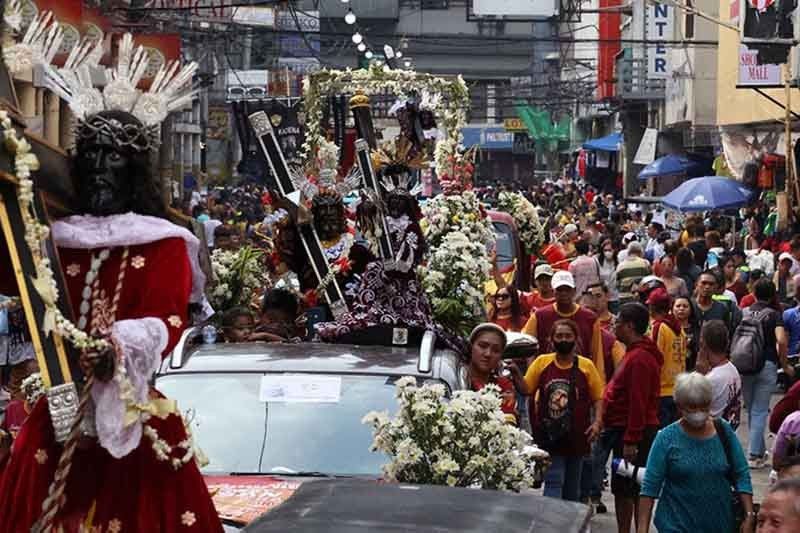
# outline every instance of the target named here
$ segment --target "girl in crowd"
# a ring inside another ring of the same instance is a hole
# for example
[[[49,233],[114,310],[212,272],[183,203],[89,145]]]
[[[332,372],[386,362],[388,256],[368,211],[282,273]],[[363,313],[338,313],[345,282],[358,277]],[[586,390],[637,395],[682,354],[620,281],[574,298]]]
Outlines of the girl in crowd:
[[[505,287],[499,288],[491,298],[490,304],[489,321],[498,325],[506,331],[517,332],[521,331],[528,319],[524,314],[520,303],[519,294],[513,287]]]
[[[673,300],[672,307],[672,314],[678,322],[683,332],[686,336],[687,350],[686,370],[693,370],[695,366],[696,362],[698,347],[698,336],[699,332],[695,331],[696,327],[693,307],[690,302],[688,296],[679,296]]]
[[[605,239],[601,246],[601,251],[597,258],[599,265],[599,275],[600,279],[608,289],[608,308],[612,314],[616,313],[619,307],[619,295],[617,289],[617,283],[616,270],[619,263],[616,250],[613,243],[610,239]]]

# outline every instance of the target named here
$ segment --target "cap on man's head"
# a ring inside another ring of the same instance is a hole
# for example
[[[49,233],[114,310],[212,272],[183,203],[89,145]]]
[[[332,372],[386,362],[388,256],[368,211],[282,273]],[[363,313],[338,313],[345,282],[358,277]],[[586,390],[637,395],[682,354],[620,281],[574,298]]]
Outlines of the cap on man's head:
[[[554,271],[549,264],[542,264],[537,266],[536,267],[534,273],[534,279],[537,279],[542,276],[553,277]]]
[[[564,234],[568,234],[579,231],[578,230],[578,226],[572,223],[568,223],[564,228]]]
[[[786,260],[792,261],[793,263],[794,259],[793,257],[790,253],[786,252],[784,252],[780,254],[779,258],[779,262]]]
[[[553,289],[558,289],[559,287],[566,286],[575,289],[575,283],[573,275],[570,272],[561,270],[555,273],[552,278],[551,284]]]
[[[664,288],[659,287],[652,290],[649,294],[646,301],[646,305],[663,306],[668,306],[671,302],[671,298],[668,293]]]
[[[505,330],[496,324],[488,322],[477,325],[474,329],[473,329],[469,337],[469,343],[472,344],[482,332],[490,332],[497,333],[501,337],[502,341],[503,349],[504,349],[507,343],[507,338]]]
[[[624,235],[622,240],[623,244],[627,244],[631,242],[632,241],[636,241],[638,240],[636,234],[633,232],[629,232]]]

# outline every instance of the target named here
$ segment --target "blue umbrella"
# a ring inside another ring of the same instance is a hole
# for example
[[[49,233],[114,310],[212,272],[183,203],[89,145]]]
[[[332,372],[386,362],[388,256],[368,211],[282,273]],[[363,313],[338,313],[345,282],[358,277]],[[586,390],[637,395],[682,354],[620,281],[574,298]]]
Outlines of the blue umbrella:
[[[703,166],[702,162],[695,161],[685,156],[670,154],[657,159],[646,166],[638,175],[639,179],[644,180],[657,177],[681,175],[685,174],[690,175],[694,174],[696,170],[700,170]]]
[[[666,206],[681,211],[702,211],[742,206],[750,201],[753,191],[734,180],[718,176],[708,176],[690,179],[684,182],[668,194],[662,198],[661,202]]]

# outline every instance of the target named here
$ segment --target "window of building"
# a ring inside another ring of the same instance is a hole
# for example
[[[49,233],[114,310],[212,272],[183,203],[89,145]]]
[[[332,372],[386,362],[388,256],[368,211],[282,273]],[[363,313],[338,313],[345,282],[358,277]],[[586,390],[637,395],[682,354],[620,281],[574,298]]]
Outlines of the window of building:
[[[423,10],[440,9],[448,9],[450,6],[450,0],[421,0],[420,5]]]
[[[688,39],[694,38],[694,14],[687,12],[686,11],[685,16],[684,37]],[[693,4],[692,0],[686,0],[687,7],[692,8]]]

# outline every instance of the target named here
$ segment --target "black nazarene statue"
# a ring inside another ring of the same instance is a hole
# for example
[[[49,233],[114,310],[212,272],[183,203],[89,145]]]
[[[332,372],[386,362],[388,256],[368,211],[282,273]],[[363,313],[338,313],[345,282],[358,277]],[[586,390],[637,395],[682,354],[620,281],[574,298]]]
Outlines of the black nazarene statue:
[[[59,426],[61,399],[52,390],[36,403],[13,444],[9,459],[0,469],[0,532],[57,531],[222,532],[222,527],[196,460],[194,445],[176,405],[148,385],[164,356],[170,352],[187,326],[189,303],[202,301],[205,278],[198,261],[199,241],[191,232],[166,220],[157,182],[149,164],[150,151],[156,148],[160,122],[174,105],[181,106],[192,97],[181,90],[192,79],[193,66],[161,73],[172,92],[142,94],[125,74],[137,52],[129,33],[121,39],[116,75],[103,91],[82,85],[77,78],[49,69],[50,82],[73,108],[78,119],[75,179],[83,204],[83,213],[56,221],[51,227],[79,329],[108,344],[104,350],[83,351],[81,366],[87,376],[82,425]],[[128,112],[118,108],[120,102],[128,102]],[[92,101],[98,108],[86,108]]]

